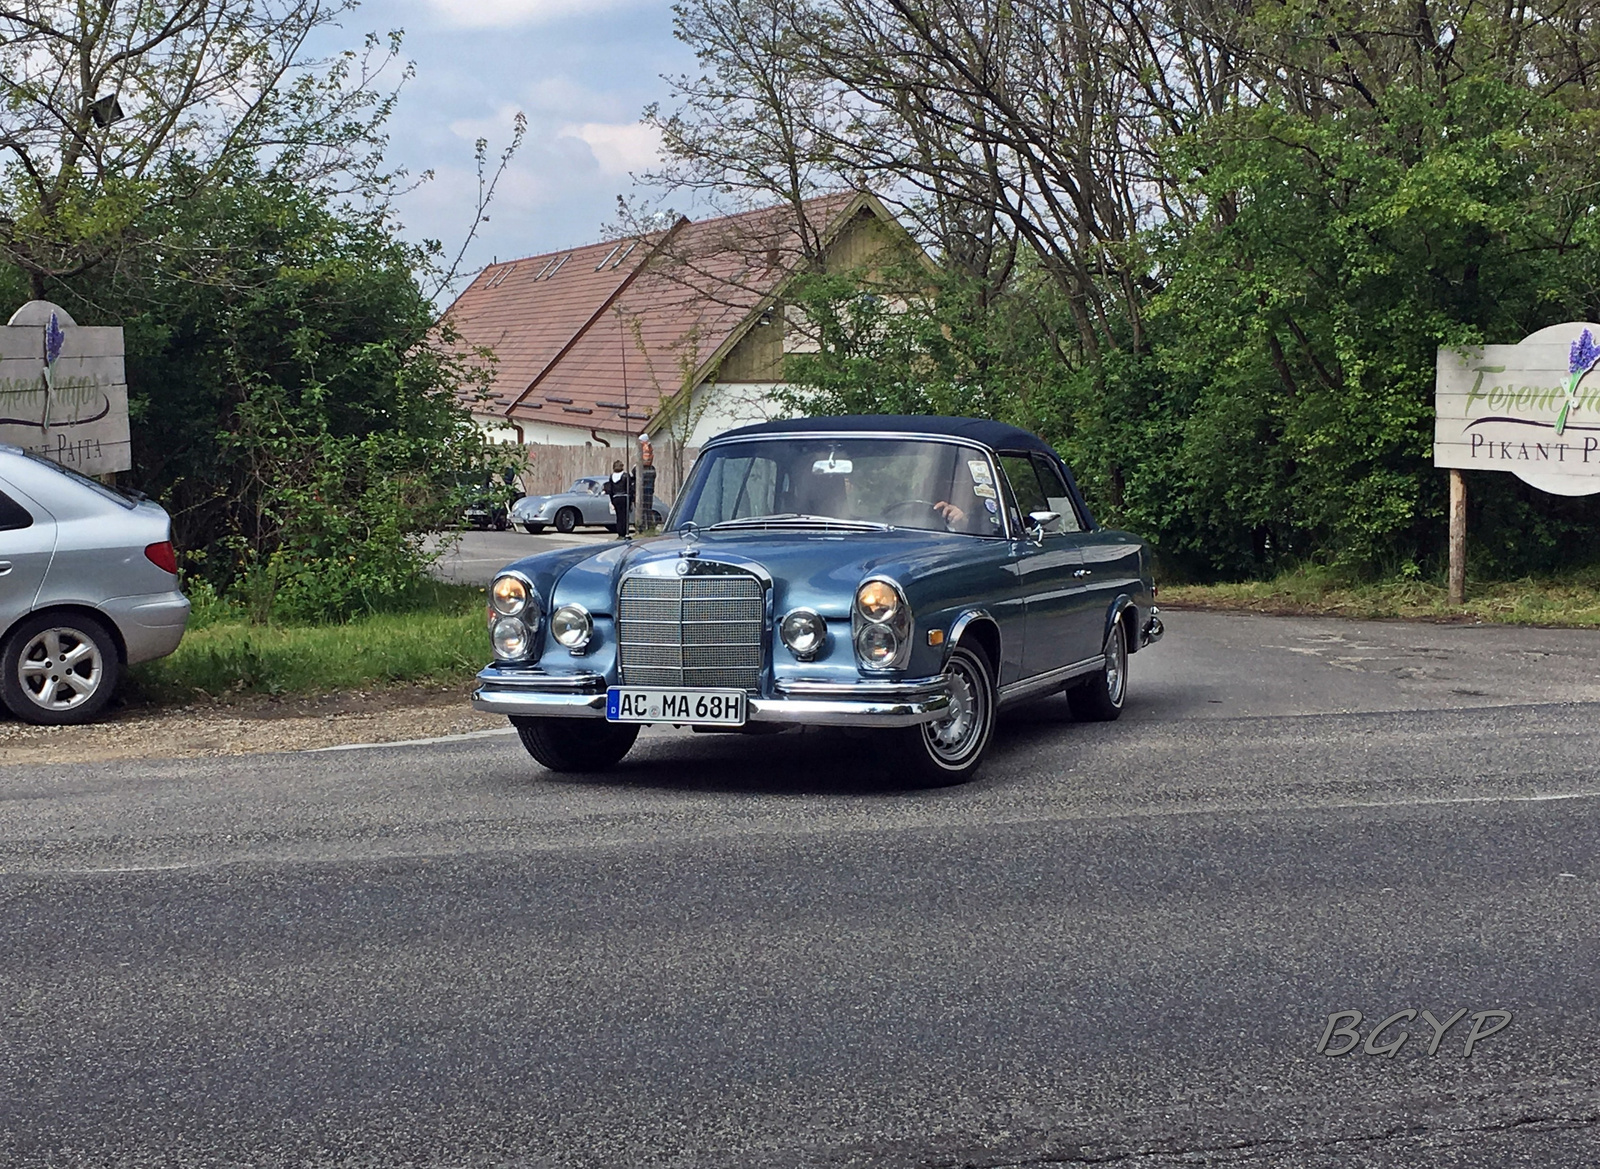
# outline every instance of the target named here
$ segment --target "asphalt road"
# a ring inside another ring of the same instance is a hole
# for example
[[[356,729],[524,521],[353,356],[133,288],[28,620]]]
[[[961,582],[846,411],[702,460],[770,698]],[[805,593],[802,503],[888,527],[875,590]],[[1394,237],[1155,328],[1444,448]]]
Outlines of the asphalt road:
[[[433,573],[438,579],[453,583],[487,585],[501,568],[514,561],[535,553],[578,544],[602,543],[616,539],[614,532],[593,528],[584,528],[566,535],[552,530],[535,535],[523,534],[512,531],[465,531],[450,534],[459,537],[434,566]],[[437,537],[432,537],[429,548],[437,546]]]
[[[1035,1166],[1592,1166],[1600,1163],[1600,634],[1175,614],[1166,641],[1133,659],[1131,708],[1118,724],[1072,725],[1059,698],[1011,715],[981,778],[962,789],[905,791],[883,780],[870,741],[817,730],[767,739],[650,731],[611,779],[555,778],[535,768],[511,737],[252,758],[0,771],[1,1166]],[[1388,1028],[1373,1047],[1410,1033],[1397,1054],[1318,1054],[1331,1012],[1360,1010],[1359,1036],[1396,1011],[1464,1012],[1431,1055],[1421,1014]],[[1474,1014],[1498,1010],[1512,1021],[1464,1053]]]

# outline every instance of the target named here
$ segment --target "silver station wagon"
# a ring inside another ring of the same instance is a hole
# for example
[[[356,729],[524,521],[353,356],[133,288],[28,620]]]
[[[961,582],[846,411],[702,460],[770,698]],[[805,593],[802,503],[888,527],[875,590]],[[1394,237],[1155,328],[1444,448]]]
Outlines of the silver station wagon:
[[[169,516],[158,504],[126,495],[10,445],[0,444],[0,689],[0,700],[17,719],[40,724],[82,723],[96,717],[109,702],[126,665],[157,658],[176,650],[185,630],[190,604],[177,587],[177,566]]]
[[[750,732],[807,724],[875,729],[882,759],[926,782],[957,782],[972,775],[986,752],[1001,706],[1065,690],[1078,718],[1116,719],[1126,700],[1129,656],[1161,637],[1148,547],[1138,536],[1098,525],[1057,453],[1033,434],[992,420],[860,416],[765,423],[728,432],[705,445],[661,537],[622,544],[569,548],[529,557],[504,568],[491,586],[488,623],[495,661],[480,673],[475,707],[508,714],[533,758],[553,770],[600,770],[618,763],[647,723]]]

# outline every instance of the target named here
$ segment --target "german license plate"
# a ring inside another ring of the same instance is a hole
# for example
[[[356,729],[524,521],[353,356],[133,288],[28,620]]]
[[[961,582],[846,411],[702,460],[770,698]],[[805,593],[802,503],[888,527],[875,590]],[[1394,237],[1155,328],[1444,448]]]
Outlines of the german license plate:
[[[606,716],[609,721],[619,722],[729,725],[740,726],[746,721],[746,694],[740,690],[671,689],[630,687],[610,687],[607,692]]]

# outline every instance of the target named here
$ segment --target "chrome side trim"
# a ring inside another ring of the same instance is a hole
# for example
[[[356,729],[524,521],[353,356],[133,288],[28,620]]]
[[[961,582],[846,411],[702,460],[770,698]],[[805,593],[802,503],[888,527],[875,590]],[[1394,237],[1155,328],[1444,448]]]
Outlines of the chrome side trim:
[[[1091,673],[1104,668],[1105,656],[1102,654],[1016,682],[1000,688],[999,698],[1001,705],[1048,693],[1075,677]]]

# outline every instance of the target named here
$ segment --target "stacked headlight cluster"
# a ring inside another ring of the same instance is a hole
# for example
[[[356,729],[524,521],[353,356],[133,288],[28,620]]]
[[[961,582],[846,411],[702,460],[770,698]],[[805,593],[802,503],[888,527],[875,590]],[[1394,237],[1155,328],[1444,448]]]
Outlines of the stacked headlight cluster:
[[[870,670],[888,670],[905,668],[910,656],[912,632],[911,612],[903,594],[895,582],[876,577],[863,582],[857,591],[852,612],[852,631],[857,660],[861,667]]]
[[[489,632],[494,655],[498,660],[515,661],[528,659],[534,655],[541,614],[538,599],[528,581],[518,575],[506,574],[495,578],[490,590],[488,617]]]

